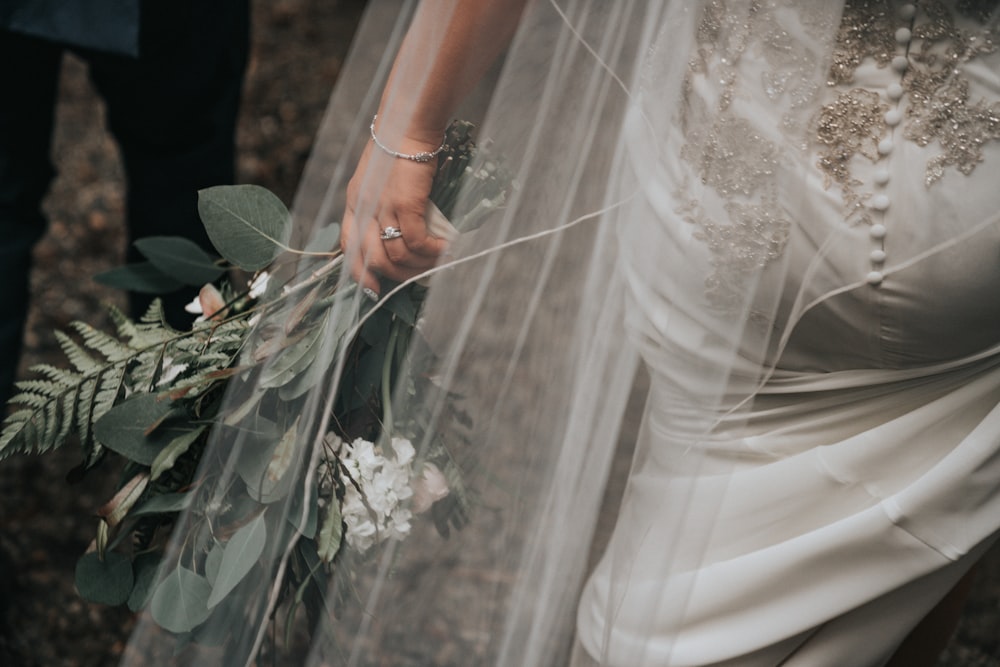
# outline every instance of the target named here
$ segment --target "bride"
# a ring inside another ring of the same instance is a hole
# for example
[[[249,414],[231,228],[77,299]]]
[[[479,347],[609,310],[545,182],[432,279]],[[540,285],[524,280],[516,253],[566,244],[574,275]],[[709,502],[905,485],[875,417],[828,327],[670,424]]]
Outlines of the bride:
[[[708,0],[701,2],[546,0],[424,0],[409,19],[390,2],[373,2],[296,205],[296,219],[324,224],[344,211],[341,246],[368,298],[379,302],[396,282],[429,276],[433,283],[420,327],[443,361],[439,381],[463,396],[470,416],[460,466],[477,498],[469,526],[443,540],[417,524],[406,541],[389,543],[349,597],[364,613],[344,613],[333,631],[313,633],[310,664],[459,665],[843,665],[928,664],[949,630],[940,613],[960,595],[960,581],[994,541],[1000,526],[1000,234],[1000,142],[1000,15],[994,2],[862,0]],[[427,199],[445,128],[455,116],[482,119],[480,131],[515,176],[506,207],[478,230],[448,242],[428,226]],[[588,559],[622,417],[640,363],[650,380],[642,422],[614,532],[595,564]],[[393,413],[433,409],[433,397],[402,393]],[[917,656],[906,639],[925,616]],[[392,53],[401,39],[395,60],[370,58],[368,51]]]

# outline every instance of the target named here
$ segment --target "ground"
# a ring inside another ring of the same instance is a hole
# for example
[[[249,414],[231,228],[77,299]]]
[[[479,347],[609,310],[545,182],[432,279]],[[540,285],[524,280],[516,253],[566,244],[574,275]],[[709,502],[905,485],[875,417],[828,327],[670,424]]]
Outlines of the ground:
[[[133,624],[129,613],[81,601],[72,586],[74,564],[94,535],[96,509],[105,501],[115,481],[108,472],[99,484],[69,485],[64,476],[77,462],[77,452],[69,450],[42,458],[19,457],[0,464],[0,665],[11,667],[102,667],[115,664]],[[46,202],[51,232],[37,249],[37,267],[33,280],[34,302],[23,365],[60,359],[52,332],[77,318],[106,327],[105,303],[124,305],[123,295],[95,284],[90,277],[119,263],[123,253],[121,172],[113,141],[103,132],[102,108],[88,85],[84,66],[70,57],[62,81],[55,152],[60,175]],[[268,187],[289,203],[363,2],[356,0],[254,0],[254,43],[239,134],[239,179]],[[981,573],[960,628],[940,665],[950,667],[1000,666],[1000,557],[995,553]]]

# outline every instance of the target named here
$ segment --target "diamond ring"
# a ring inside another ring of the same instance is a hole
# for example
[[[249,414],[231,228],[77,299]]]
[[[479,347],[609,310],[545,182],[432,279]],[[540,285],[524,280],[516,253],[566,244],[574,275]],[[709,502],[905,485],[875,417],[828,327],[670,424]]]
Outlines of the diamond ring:
[[[380,238],[383,240],[389,240],[399,238],[402,236],[402,232],[398,228],[391,226],[387,226],[381,231]]]

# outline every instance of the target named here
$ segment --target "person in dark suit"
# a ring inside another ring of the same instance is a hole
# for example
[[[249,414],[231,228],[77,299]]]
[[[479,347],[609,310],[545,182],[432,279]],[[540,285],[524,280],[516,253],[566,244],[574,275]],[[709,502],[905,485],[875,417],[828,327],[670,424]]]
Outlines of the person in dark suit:
[[[129,240],[156,235],[182,235],[211,248],[196,211],[198,189],[233,182],[235,123],[248,50],[249,18],[248,0],[2,0],[0,10],[0,214],[0,392],[8,396],[13,383],[28,306],[31,250],[46,229],[40,204],[55,174],[50,155],[58,75],[63,52],[70,50],[86,62],[92,82],[106,103],[108,127],[120,146],[126,176]],[[182,323],[183,307],[191,295],[179,293],[164,298],[169,321]],[[147,302],[138,297],[132,300],[133,311],[142,310]],[[137,259],[130,242],[129,259]]]

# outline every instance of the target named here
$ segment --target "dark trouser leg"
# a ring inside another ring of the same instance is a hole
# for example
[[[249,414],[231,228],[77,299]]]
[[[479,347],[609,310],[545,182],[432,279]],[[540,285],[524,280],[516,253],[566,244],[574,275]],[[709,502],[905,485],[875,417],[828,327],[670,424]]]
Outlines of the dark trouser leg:
[[[55,173],[49,157],[56,87],[62,49],[50,43],[0,31],[0,90],[4,91],[0,111],[0,393],[5,401],[11,390],[20,354],[27,311],[32,247],[46,230],[40,204]]]
[[[183,235],[212,250],[198,216],[196,206],[198,189],[234,182],[234,133],[242,80],[247,58],[249,22],[248,0],[169,0],[151,0],[142,4],[141,51],[138,61],[96,54],[84,54],[90,63],[92,79],[107,103],[109,126],[121,146],[128,184],[127,213],[131,240],[156,235]],[[193,288],[169,295],[164,299],[169,322],[188,328],[193,317],[182,311],[197,291]],[[134,294],[131,305],[136,316],[145,310],[150,298]],[[142,260],[129,243],[129,262]]]

